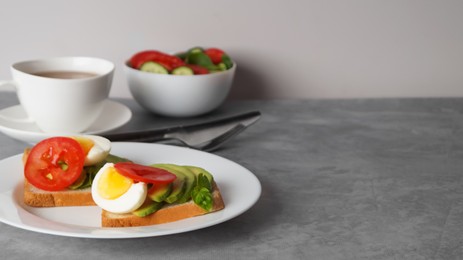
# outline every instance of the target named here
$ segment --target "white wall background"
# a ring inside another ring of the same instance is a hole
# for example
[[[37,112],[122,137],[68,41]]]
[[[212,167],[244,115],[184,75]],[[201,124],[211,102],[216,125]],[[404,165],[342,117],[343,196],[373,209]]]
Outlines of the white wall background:
[[[171,50],[183,50],[195,46],[215,46],[225,49],[238,64],[238,71],[231,98],[349,98],[356,97],[463,96],[463,1],[457,0],[252,0],[245,1],[203,0],[156,1],[152,0],[83,0],[75,1],[53,0],[23,0],[7,1],[1,0],[0,5],[0,79],[10,79],[9,65],[15,61],[54,56],[80,55],[101,57],[113,61],[117,66],[111,97],[130,97],[121,65],[135,52],[146,49]]]

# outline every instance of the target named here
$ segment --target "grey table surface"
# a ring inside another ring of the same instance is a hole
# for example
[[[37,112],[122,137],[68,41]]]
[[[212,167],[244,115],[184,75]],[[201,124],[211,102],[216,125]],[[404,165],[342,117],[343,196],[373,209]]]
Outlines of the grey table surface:
[[[243,165],[257,176],[263,187],[261,198],[250,210],[222,224],[195,231],[167,236],[131,239],[96,239],[63,237],[31,232],[0,223],[0,259],[47,259],[52,258],[75,259],[269,259],[463,259],[463,99],[399,99],[238,101],[226,103],[221,109],[207,116],[185,120],[191,122],[237,112],[258,109],[263,113],[262,119],[222,148],[214,153]],[[118,131],[161,127],[178,123],[182,120],[158,117],[146,112],[129,99],[118,100],[128,105],[134,113],[132,121]],[[28,145],[0,134],[0,160],[18,154]],[[0,97],[0,109],[18,103],[14,95],[2,93]]]

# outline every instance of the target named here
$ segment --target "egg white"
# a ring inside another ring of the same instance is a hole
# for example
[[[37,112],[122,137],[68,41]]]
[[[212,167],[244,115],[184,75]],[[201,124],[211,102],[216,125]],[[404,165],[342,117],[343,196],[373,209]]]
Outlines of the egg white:
[[[115,199],[106,199],[101,197],[98,192],[98,183],[102,175],[105,171],[111,167],[115,167],[113,163],[106,163],[99,171],[96,175],[93,181],[92,186],[92,197],[95,203],[100,207],[105,210],[110,212],[119,214],[128,213],[133,211],[137,209],[142,205],[146,198],[147,194],[147,184],[143,182],[133,183],[126,193]]]
[[[92,148],[91,148],[86,156],[84,163],[84,166],[89,166],[94,165],[102,161],[109,155],[111,148],[111,141],[106,138],[100,136],[92,135],[82,135],[81,137],[87,138],[93,141],[94,144]]]

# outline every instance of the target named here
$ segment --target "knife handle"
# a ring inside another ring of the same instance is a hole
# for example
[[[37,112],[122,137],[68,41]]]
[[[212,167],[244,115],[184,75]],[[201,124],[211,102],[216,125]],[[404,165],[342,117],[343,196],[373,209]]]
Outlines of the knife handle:
[[[105,134],[101,135],[111,141],[123,141],[144,142],[153,142],[165,140],[167,139],[165,136],[166,132],[167,133],[171,131],[168,129],[160,129],[156,130],[151,130],[135,132],[125,133],[121,133]]]
[[[224,118],[192,125],[180,126],[173,127],[162,129],[156,129],[133,132],[123,133],[103,134],[102,136],[107,138],[112,141],[123,141],[146,142],[154,142],[159,141],[170,140],[175,139],[184,143],[184,140],[174,137],[175,133],[180,133],[192,131],[200,129],[204,129],[224,124],[232,121],[236,121],[248,119],[254,117],[260,117],[261,113],[258,111],[252,111],[246,113]]]

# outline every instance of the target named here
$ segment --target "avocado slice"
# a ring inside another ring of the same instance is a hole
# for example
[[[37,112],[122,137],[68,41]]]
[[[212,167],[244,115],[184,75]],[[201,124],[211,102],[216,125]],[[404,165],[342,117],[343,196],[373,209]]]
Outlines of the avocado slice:
[[[161,208],[162,208],[163,204],[162,202],[157,202],[147,199],[142,205],[141,207],[131,213],[139,217],[144,217],[149,215],[155,212]]]
[[[152,200],[156,202],[161,202],[165,200],[171,193],[173,189],[173,184],[171,183],[164,185],[154,185],[149,191],[148,197]]]
[[[183,203],[191,199],[191,191],[196,182],[196,175],[191,171],[187,168],[179,165],[173,164],[162,164],[162,166],[169,170],[181,172],[185,177],[185,190],[183,195],[179,198],[178,203]]]
[[[172,203],[177,201],[178,200],[184,195],[186,187],[186,176],[180,171],[173,169],[167,167],[166,164],[154,164],[150,166],[153,167],[163,169],[168,171],[177,176],[173,183],[172,191],[170,194],[164,201],[168,203]]]
[[[130,160],[125,158],[114,155],[113,154],[109,154],[104,161],[106,162],[104,163],[109,162],[113,163],[124,162],[130,162]]]
[[[187,165],[183,167],[185,167],[187,168],[191,171],[197,176],[201,173],[205,175],[211,184],[213,181],[213,177],[211,173],[204,169],[200,167]]]

